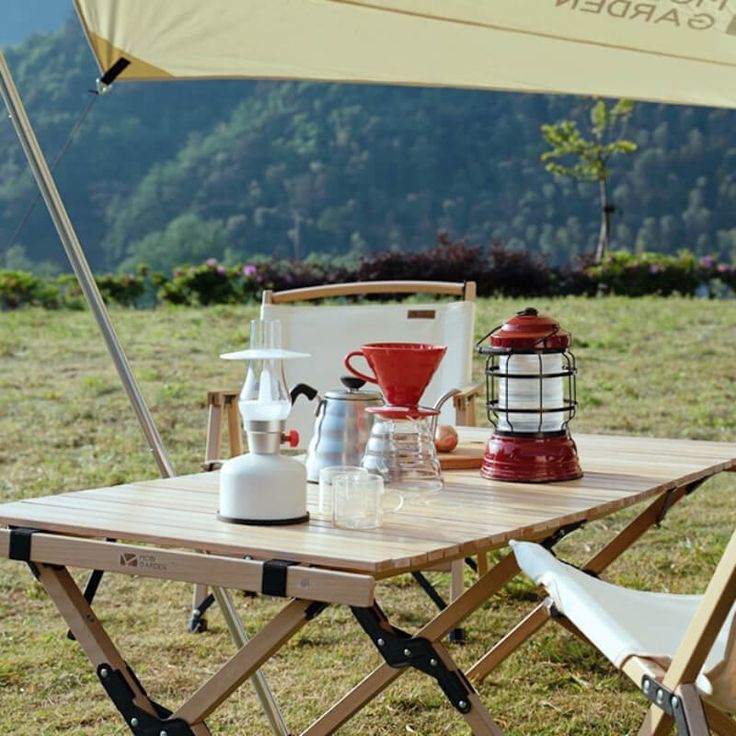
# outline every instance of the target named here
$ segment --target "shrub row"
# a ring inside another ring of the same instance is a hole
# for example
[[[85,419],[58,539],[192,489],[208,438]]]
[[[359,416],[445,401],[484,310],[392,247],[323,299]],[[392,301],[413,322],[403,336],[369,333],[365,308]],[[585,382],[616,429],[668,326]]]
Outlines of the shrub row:
[[[143,265],[133,274],[106,274],[95,277],[105,301],[129,307],[152,306],[160,302],[189,305],[206,305],[218,303],[241,303],[258,300],[264,289],[279,290],[339,282],[408,279],[453,281],[476,280],[479,295],[540,296],[617,294],[630,296],[683,294],[710,297],[732,295],[736,289],[736,266],[718,262],[710,256],[700,258],[687,251],[674,256],[654,253],[613,252],[600,264],[581,263],[577,268],[562,269],[549,267],[542,258],[529,253],[509,250],[497,243],[479,247],[441,237],[438,244],[430,250],[419,252],[385,252],[353,262],[317,255],[301,261],[261,257],[237,266],[226,266],[211,258],[201,265],[178,267],[170,276],[151,272]],[[82,296],[73,274],[67,274],[51,279],[43,279],[26,272],[0,271],[0,309],[11,309],[26,305],[38,305],[50,308],[82,308]]]

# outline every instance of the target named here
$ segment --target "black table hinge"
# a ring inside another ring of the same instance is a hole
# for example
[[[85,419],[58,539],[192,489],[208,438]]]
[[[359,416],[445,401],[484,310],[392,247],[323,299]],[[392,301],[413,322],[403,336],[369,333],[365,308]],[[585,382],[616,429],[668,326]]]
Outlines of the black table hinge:
[[[8,559],[26,562],[35,578],[39,579],[39,571],[37,567],[31,560],[32,535],[40,530],[23,527],[10,527],[10,534]]]
[[[434,678],[454,708],[463,713],[468,713],[471,709],[470,697],[475,691],[461,670],[452,671],[444,663],[435,645],[427,639],[413,636],[393,626],[377,604],[370,607],[351,607],[353,614],[361,626],[371,639],[386,663],[395,668],[412,667]]]
[[[207,631],[207,619],[204,618],[207,611],[215,602],[215,598],[213,594],[208,594],[197,607],[193,609],[188,626],[189,633],[201,633]]]
[[[474,572],[477,573],[478,571],[478,565],[476,561],[476,560],[471,557],[466,557],[464,560],[465,564]]]
[[[319,615],[327,608],[330,607],[328,603],[318,601],[314,601],[306,608],[304,613],[306,621],[312,621]]]
[[[690,725],[688,721],[687,713],[682,700],[678,695],[667,688],[657,681],[645,675],[642,679],[641,691],[648,700],[674,719],[676,726],[678,736],[691,736],[691,732]]]
[[[428,580],[424,574],[419,571],[415,571],[411,573],[415,580],[435,605],[440,611],[444,610],[448,604],[432,583]],[[462,627],[457,627],[449,633],[448,638],[452,643],[464,644],[466,641],[465,632]]]
[[[587,523],[584,519],[561,527],[554,532],[539,543],[543,547],[552,553],[554,547],[565,537],[581,528]]]
[[[411,573],[413,578],[419,585],[440,611],[444,610],[447,606],[447,602],[445,600],[423,573],[419,571],[415,571]]]
[[[663,504],[658,513],[655,524],[659,528],[672,507],[674,503],[674,495],[678,488],[673,488],[666,492]],[[688,484],[685,488],[684,495],[689,496],[705,482],[705,479],[701,479]]]
[[[119,670],[114,670],[109,664],[103,663],[97,667],[97,675],[105,690],[125,720],[132,733],[138,736],[189,736],[194,736],[194,732],[186,722],[180,719],[171,719],[172,712],[151,700],[151,703],[158,714],[154,716],[138,707],[133,701],[134,695],[128,683]],[[145,695],[145,691],[132,670],[128,667],[128,672]]]
[[[271,559],[263,563],[261,590],[261,594],[279,597],[286,597],[288,567],[297,564],[296,562],[278,559]]]
[[[655,526],[660,527],[674,503],[674,496],[676,489],[671,489],[665,493],[663,502],[661,508],[660,508],[655,521]]]

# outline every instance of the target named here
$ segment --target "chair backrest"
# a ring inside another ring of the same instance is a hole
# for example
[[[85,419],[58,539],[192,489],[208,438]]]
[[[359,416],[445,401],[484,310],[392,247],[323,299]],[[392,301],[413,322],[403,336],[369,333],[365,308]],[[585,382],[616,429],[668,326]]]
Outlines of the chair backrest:
[[[262,319],[279,319],[282,324],[283,345],[289,349],[306,352],[312,356],[308,359],[289,362],[286,367],[288,385],[302,382],[311,385],[321,393],[340,387],[340,376],[349,375],[343,364],[344,355],[366,343],[382,341],[401,341],[424,342],[447,345],[448,351],[423,398],[424,405],[433,405],[449,388],[465,388],[471,383],[475,308],[475,282],[462,283],[389,281],[385,282],[361,282],[278,292],[265,292],[261,309]],[[459,301],[403,304],[383,304],[295,305],[294,302],[354,295],[399,293],[427,293],[454,296]],[[306,447],[312,434],[316,406],[299,399],[288,420],[289,428],[298,429],[301,438],[300,447]],[[445,423],[453,423],[452,401],[446,403],[441,419]]]

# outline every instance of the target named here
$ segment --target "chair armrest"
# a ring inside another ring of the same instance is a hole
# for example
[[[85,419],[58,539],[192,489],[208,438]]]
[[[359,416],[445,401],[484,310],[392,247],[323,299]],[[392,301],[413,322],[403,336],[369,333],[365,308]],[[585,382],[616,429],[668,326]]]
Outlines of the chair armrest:
[[[230,457],[241,454],[243,450],[239,411],[237,402],[239,394],[237,391],[218,391],[208,391],[207,397],[208,415],[205,454],[205,459],[202,465],[204,470],[210,470],[217,469],[221,463],[220,457],[221,435],[223,413],[227,417],[229,452]]]
[[[476,397],[482,393],[482,384],[472,384],[459,389],[458,393],[453,396],[453,405],[455,409],[456,419],[456,424],[463,426],[476,426],[477,422],[476,417],[475,401]]]

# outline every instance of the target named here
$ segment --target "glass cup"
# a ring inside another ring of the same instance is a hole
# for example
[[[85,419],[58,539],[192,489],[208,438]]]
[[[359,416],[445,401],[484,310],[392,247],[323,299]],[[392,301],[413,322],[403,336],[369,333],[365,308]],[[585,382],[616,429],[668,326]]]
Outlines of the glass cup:
[[[281,324],[280,320],[267,320],[255,319],[250,321],[250,337],[249,344],[251,349],[278,349],[282,348],[282,337]]]
[[[317,502],[317,514],[331,521],[334,519],[334,491],[333,484],[334,478],[340,475],[355,473],[367,474],[367,471],[360,467],[356,466],[332,466],[323,468],[319,472],[319,482]]]
[[[383,521],[383,506],[384,484],[381,476],[363,471],[358,473],[354,472],[340,473],[333,476],[334,506],[334,524],[338,527],[357,530],[380,528]]]

